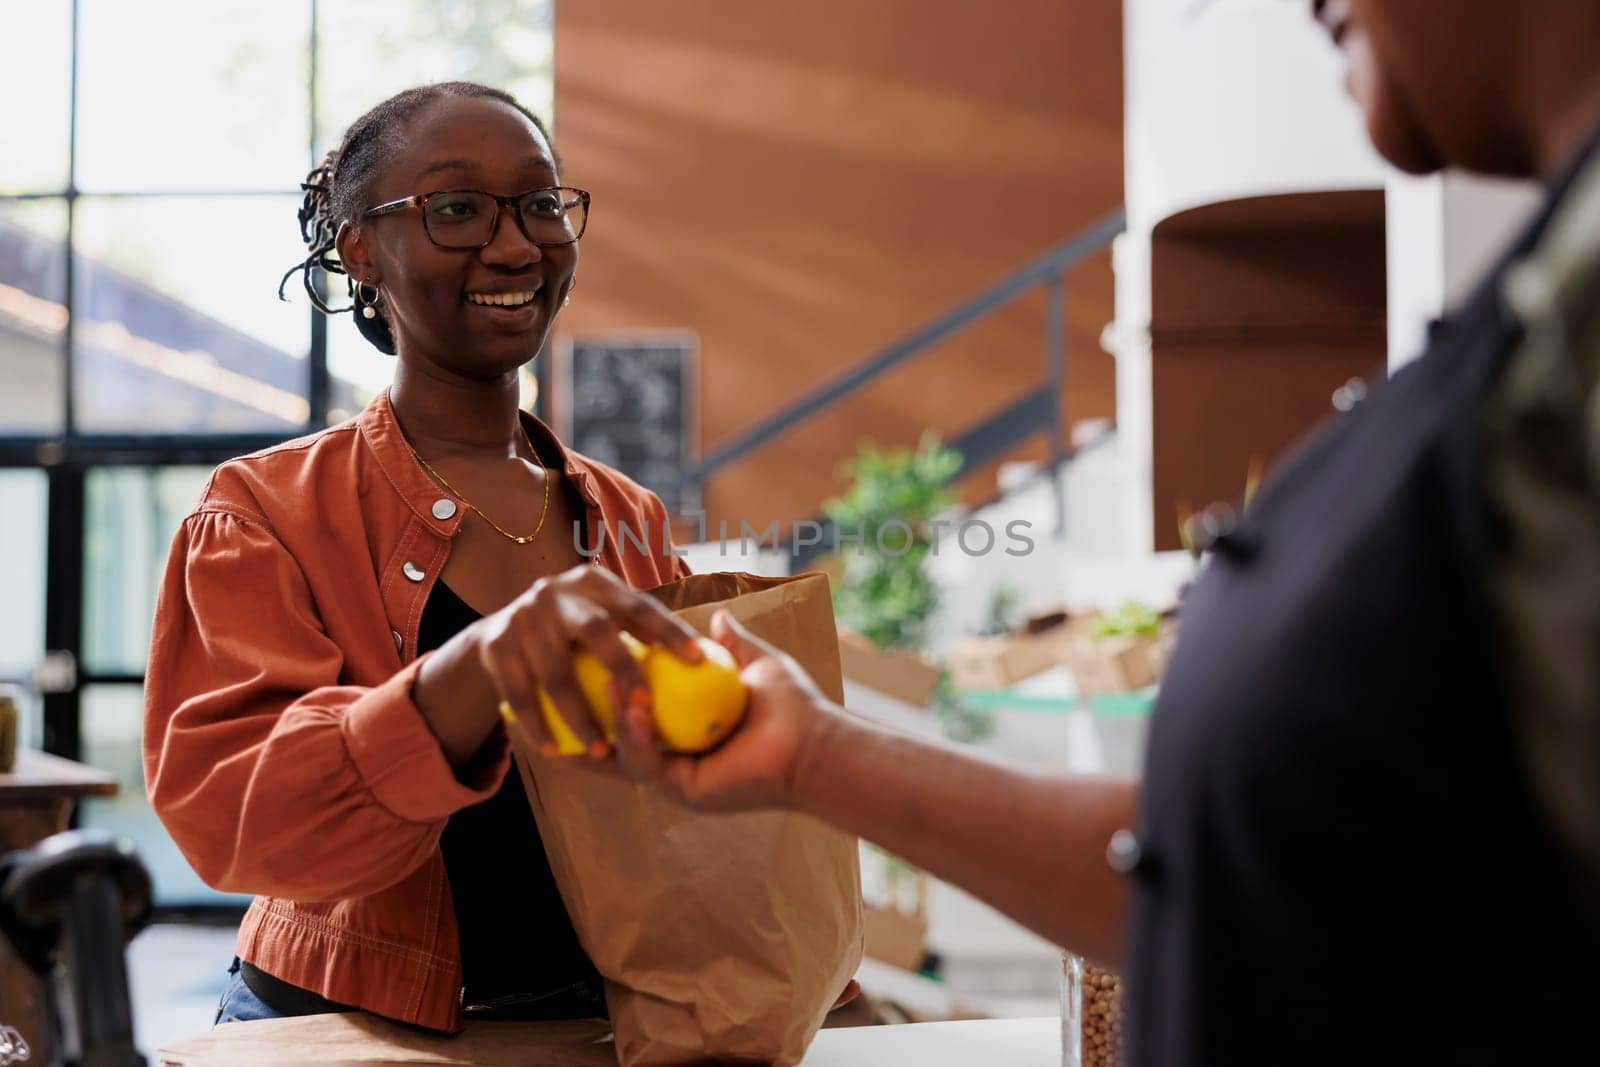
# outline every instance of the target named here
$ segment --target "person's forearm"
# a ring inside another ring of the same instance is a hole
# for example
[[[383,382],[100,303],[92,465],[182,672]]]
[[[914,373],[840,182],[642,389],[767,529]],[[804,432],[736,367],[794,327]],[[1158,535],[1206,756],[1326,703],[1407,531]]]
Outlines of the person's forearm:
[[[467,629],[436,650],[422,666],[412,688],[412,698],[439,743],[446,757],[459,774],[479,751],[499,722],[499,697],[479,658],[472,633]]]
[[[1114,969],[1121,963],[1127,892],[1122,877],[1109,868],[1105,856],[1111,834],[1134,823],[1138,783],[1123,779],[1053,778],[1001,765],[913,737],[891,732],[847,712],[834,718],[795,770],[794,806],[868,840],[970,892],[1046,938]]]

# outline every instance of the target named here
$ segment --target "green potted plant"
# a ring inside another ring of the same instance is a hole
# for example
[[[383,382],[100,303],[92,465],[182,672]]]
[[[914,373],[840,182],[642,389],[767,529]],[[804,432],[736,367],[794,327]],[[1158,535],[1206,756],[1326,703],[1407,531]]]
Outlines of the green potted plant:
[[[962,455],[928,432],[914,449],[902,446],[883,450],[869,440],[862,443],[856,456],[841,467],[852,483],[845,493],[824,503],[824,516],[851,536],[860,531],[860,544],[840,552],[831,563],[839,577],[833,598],[838,620],[880,649],[926,650],[930,624],[939,607],[938,587],[927,566],[933,545],[926,524],[956,501],[950,485],[962,466]],[[979,740],[993,730],[989,716],[962,703],[943,668],[930,702],[946,736],[963,743]]]
[[[851,484],[843,494],[824,503],[824,516],[851,538],[859,531],[861,542],[836,553],[824,566],[835,576],[834,605],[838,621],[882,652],[925,652],[931,621],[939,607],[938,587],[927,566],[933,544],[926,524],[955,501],[950,485],[962,467],[961,455],[926,433],[915,448],[899,447],[884,450],[869,441],[861,444],[856,456],[841,467]],[[892,854],[867,846],[881,860],[886,898],[864,910],[868,954],[888,963],[936,977],[925,947],[928,876]],[[929,703],[946,737],[963,742],[977,741],[993,729],[988,715],[961,702],[946,670],[940,665]],[[908,910],[905,899],[908,887],[915,902]]]

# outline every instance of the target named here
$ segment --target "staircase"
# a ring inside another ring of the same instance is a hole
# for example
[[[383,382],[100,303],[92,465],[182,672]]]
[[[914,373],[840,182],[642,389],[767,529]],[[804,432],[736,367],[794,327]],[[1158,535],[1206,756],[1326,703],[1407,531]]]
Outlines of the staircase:
[[[1060,467],[1074,452],[1062,419],[1066,387],[1067,349],[1065,322],[1066,272],[1107,246],[1125,227],[1124,213],[1118,210],[879,352],[842,371],[750,427],[717,444],[685,477],[698,490],[719,470],[754,453],[769,442],[850,397],[891,370],[930,351],[937,344],[1031,292],[1043,290],[1047,303],[1042,384],[946,440],[963,455],[963,474],[1001,459],[1029,439],[1044,435],[1050,470]],[[1065,529],[1065,497],[1056,481],[1051,531],[1058,534]],[[803,569],[820,550],[820,546],[791,551],[788,570]],[[831,543],[826,523],[820,544]]]

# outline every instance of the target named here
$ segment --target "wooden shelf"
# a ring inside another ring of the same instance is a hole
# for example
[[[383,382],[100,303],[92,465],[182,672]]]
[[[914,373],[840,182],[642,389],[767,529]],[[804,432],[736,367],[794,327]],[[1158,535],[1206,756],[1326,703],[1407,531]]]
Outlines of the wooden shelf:
[[[119,783],[116,777],[99,769],[36,750],[22,749],[17,752],[16,764],[12,772],[0,774],[0,805],[24,801],[90,797],[112,797],[119,792]]]

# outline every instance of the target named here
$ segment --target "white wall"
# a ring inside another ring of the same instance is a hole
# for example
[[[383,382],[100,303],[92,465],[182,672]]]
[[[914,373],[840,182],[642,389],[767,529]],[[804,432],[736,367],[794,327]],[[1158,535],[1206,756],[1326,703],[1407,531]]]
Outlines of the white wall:
[[[1456,173],[1417,178],[1391,171],[1387,182],[1389,363],[1392,370],[1421,354],[1428,324],[1467,297],[1537,208],[1540,193],[1533,183],[1492,180]]]
[[[1454,174],[1421,179],[1400,175],[1381,161],[1367,139],[1359,110],[1343,90],[1342,61],[1302,1],[1264,0],[1125,0],[1127,233],[1115,245],[1116,319],[1101,341],[1117,359],[1118,435],[1125,471],[1120,517],[1128,554],[1149,553],[1151,546],[1150,234],[1161,220],[1193,207],[1251,196],[1357,188],[1387,189],[1390,367],[1394,368],[1420,353],[1428,324],[1466,296],[1538,203],[1531,186]]]
[[[1289,192],[1382,186],[1385,168],[1367,142],[1359,112],[1343,93],[1341,61],[1324,32],[1308,15],[1308,4],[1281,0],[1220,0],[1199,9],[1187,0],[1127,0],[1125,18],[1127,199],[1132,225],[1144,229],[1186,208],[1243,197]]]
[[[1303,3],[1280,0],[1216,0],[1208,6],[1188,0],[1125,0],[1127,232],[1114,247],[1117,319],[1102,341],[1117,359],[1118,429],[1127,467],[1122,510],[1129,554],[1151,551],[1150,482],[1150,234],[1157,223],[1173,214],[1200,205],[1250,196],[1384,186],[1386,169],[1368,144],[1359,112],[1343,93],[1340,58]]]

